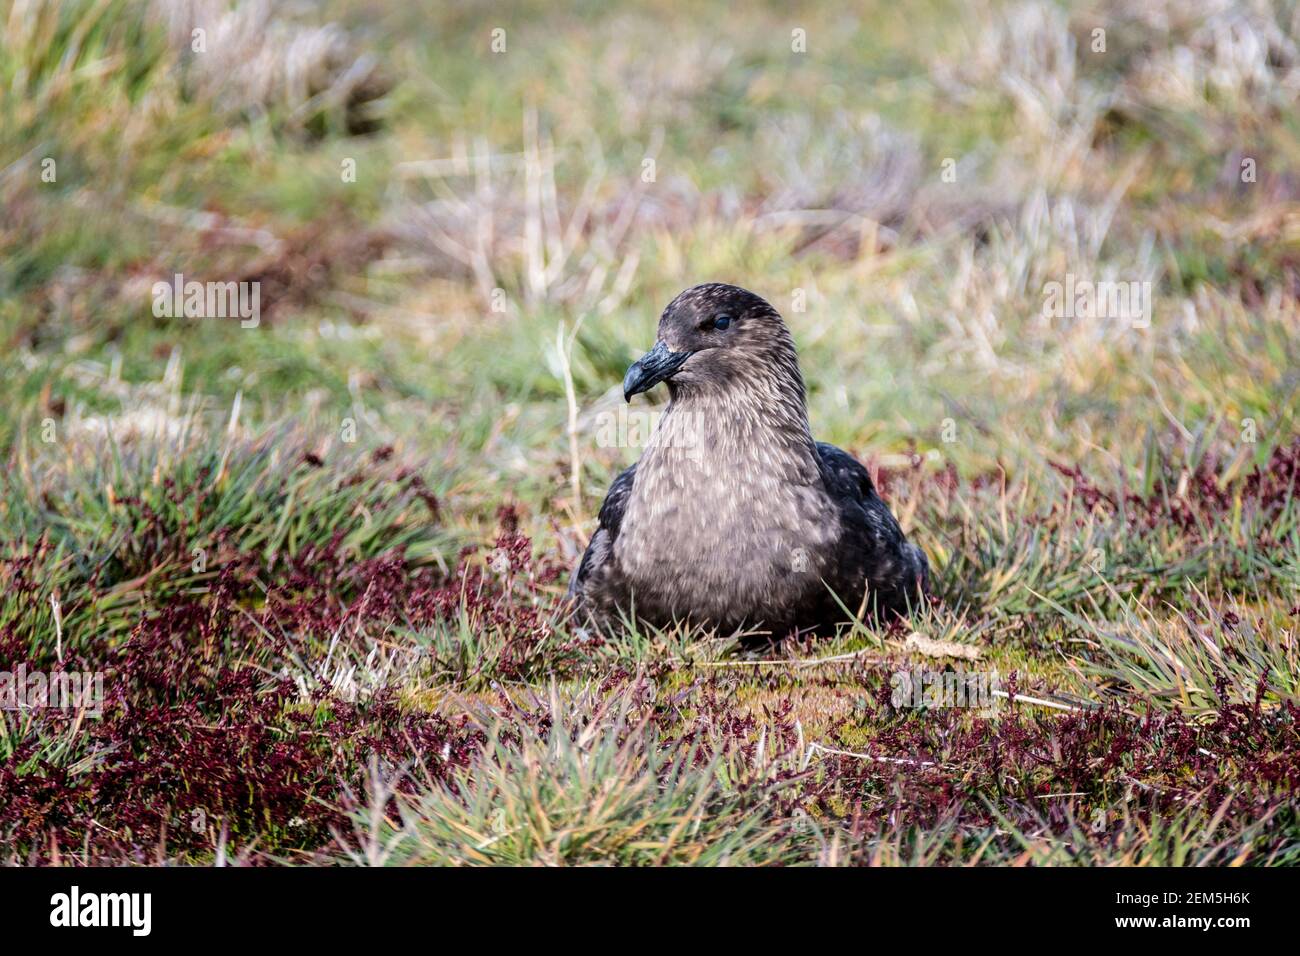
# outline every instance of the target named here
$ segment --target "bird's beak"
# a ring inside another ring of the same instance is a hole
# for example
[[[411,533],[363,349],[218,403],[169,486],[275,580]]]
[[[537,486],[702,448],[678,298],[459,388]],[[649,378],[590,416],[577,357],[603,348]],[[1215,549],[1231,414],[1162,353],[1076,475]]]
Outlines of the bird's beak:
[[[629,400],[634,395],[646,391],[655,385],[670,378],[694,352],[687,350],[677,352],[671,351],[664,342],[659,341],[650,352],[629,367],[623,382],[625,401]]]

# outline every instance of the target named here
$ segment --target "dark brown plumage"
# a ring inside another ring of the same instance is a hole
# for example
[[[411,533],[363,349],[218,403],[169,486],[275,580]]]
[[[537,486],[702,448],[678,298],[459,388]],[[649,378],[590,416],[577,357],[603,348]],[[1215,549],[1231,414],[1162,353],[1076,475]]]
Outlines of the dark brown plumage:
[[[792,338],[780,315],[764,299],[735,286],[711,282],[682,292],[662,313],[655,348],[630,368],[624,383],[625,398],[665,380],[672,399],[641,459],[616,479],[600,511],[599,525],[571,581],[570,590],[580,616],[605,628],[630,615],[659,628],[684,620],[725,631],[760,628],[779,638],[794,630],[823,630],[846,618],[831,591],[853,612],[865,604],[874,613],[902,613],[928,589],[928,567],[924,554],[907,540],[861,464],[837,447],[813,441],[807,419],[804,387]]]

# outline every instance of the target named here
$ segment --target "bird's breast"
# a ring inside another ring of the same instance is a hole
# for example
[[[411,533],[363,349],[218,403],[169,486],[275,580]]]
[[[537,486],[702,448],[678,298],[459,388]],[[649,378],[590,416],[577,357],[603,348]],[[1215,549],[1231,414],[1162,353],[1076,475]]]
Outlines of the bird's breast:
[[[633,591],[638,613],[666,619],[689,617],[708,621],[773,620],[780,610],[823,588],[822,577],[840,534],[838,513],[828,498],[812,460],[801,460],[796,449],[750,439],[736,442],[734,431],[721,439],[702,428],[686,442],[681,434],[666,433],[642,456],[615,548],[615,559]]]

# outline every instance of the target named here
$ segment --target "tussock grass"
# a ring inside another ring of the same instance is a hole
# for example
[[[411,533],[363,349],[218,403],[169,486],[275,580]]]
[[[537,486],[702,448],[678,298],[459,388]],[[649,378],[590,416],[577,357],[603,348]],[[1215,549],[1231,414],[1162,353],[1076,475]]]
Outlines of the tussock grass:
[[[414,798],[397,797],[401,826],[390,825],[382,815],[377,830],[365,830],[364,845],[350,854],[355,860],[388,865],[581,865],[758,865],[799,861],[806,856],[796,841],[767,822],[763,808],[772,804],[774,784],[751,780],[742,788],[726,766],[686,740],[659,740],[636,704],[635,684],[627,692],[602,699],[585,695],[564,703],[553,687],[546,705],[544,730],[513,724],[488,728],[486,745],[475,763],[448,781],[427,788]],[[355,821],[359,827],[377,818],[363,810]]]
[[[1234,601],[1220,610],[1199,593],[1200,605],[1193,611],[1181,611],[1170,617],[1158,617],[1150,608],[1125,606],[1117,620],[1102,622],[1091,615],[1073,618],[1101,652],[1098,659],[1085,663],[1088,685],[1121,692],[1138,701],[1194,714],[1209,714],[1229,704],[1247,704],[1275,709],[1283,705],[1296,706],[1300,687],[1296,626],[1288,615],[1266,611],[1262,614]]]
[[[361,562],[399,549],[414,568],[446,561],[455,537],[441,530],[430,509],[435,500],[419,476],[342,445],[316,439],[287,424],[248,438],[238,427],[237,411],[223,430],[194,409],[164,421],[156,433],[119,438],[92,432],[60,443],[24,442],[14,450],[14,468],[0,478],[4,573],[8,583],[0,627],[40,655],[50,624],[50,600],[59,600],[70,649],[129,633],[150,602],[206,590],[232,566],[250,562],[268,578],[284,574],[295,562],[325,546],[348,561]]]

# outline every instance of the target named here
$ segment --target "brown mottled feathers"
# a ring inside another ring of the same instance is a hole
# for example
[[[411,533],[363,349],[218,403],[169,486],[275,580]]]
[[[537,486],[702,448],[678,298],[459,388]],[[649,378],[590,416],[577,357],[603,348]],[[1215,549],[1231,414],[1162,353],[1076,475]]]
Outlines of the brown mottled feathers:
[[[635,392],[666,380],[672,399],[641,459],[615,480],[600,511],[599,525],[570,583],[579,616],[608,629],[630,615],[659,628],[683,620],[724,631],[761,628],[778,638],[793,630],[825,629],[846,618],[839,602],[853,611],[864,605],[875,613],[903,613],[929,588],[926,556],[907,540],[861,464],[841,449],[812,440],[794,342],[779,314],[760,297],[737,287],[714,283],[685,290],[663,311],[655,350],[631,368],[624,388]]]

